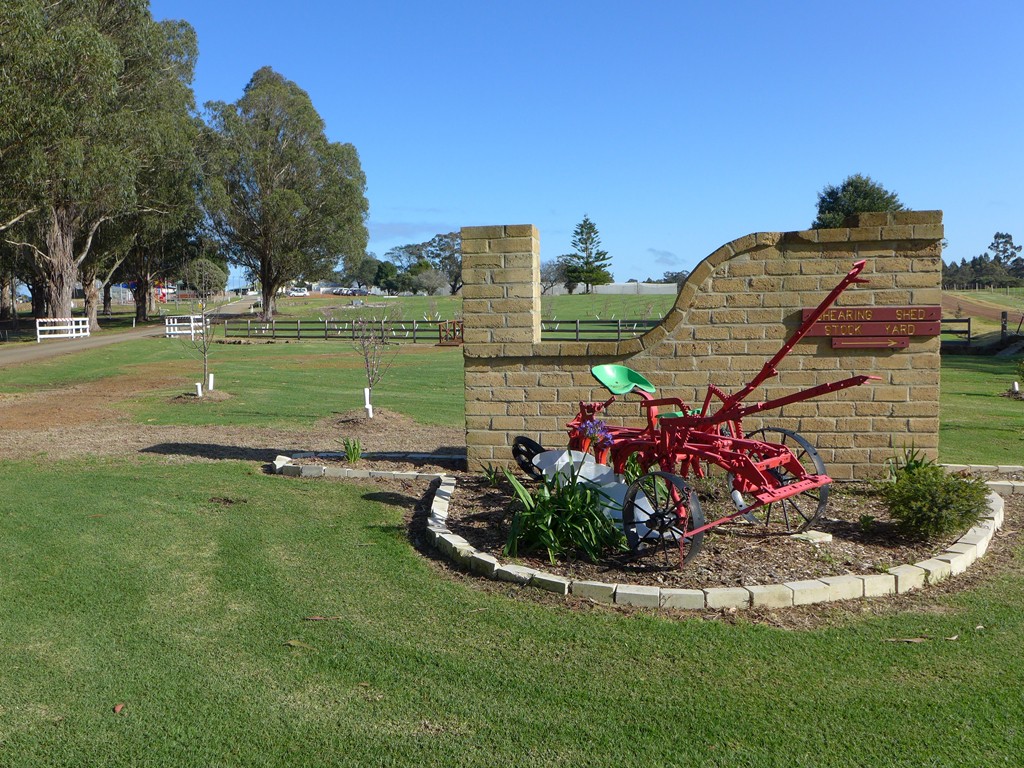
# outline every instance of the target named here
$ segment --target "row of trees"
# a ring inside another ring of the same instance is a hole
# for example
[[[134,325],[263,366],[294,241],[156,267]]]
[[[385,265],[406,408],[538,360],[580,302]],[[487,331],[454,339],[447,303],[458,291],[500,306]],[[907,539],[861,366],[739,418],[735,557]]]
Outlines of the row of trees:
[[[365,180],[355,147],[326,139],[323,122],[304,90],[267,67],[256,72],[237,103],[207,103],[205,118],[196,111],[191,85],[197,53],[195,33],[185,21],[154,21],[147,0],[5,0],[0,22],[0,293],[9,299],[18,281],[31,287],[34,315],[69,317],[74,285],[82,283],[89,320],[96,326],[100,289],[114,281],[133,283],[138,317],[145,320],[150,289],[156,280],[183,278],[186,265],[202,257],[224,268],[228,262],[245,268],[262,285],[264,313],[271,315],[276,290],[292,279],[328,277],[342,258],[363,256],[367,242]],[[9,301],[0,303],[0,314],[14,310]]]
[[[954,288],[968,286],[1003,287],[1024,285],[1024,257],[1020,256],[1023,246],[1014,244],[1012,236],[1008,233],[996,232],[986,252],[969,259],[963,258],[959,263],[944,264],[942,281],[945,288]]]
[[[344,271],[338,274],[340,279],[348,281],[353,280],[363,287],[375,286],[390,294],[422,291],[432,296],[446,290],[453,295],[459,292],[463,285],[462,274],[461,236],[457,231],[437,235],[425,242],[398,246],[389,250],[382,261],[377,259],[371,253],[360,259],[346,260]]]

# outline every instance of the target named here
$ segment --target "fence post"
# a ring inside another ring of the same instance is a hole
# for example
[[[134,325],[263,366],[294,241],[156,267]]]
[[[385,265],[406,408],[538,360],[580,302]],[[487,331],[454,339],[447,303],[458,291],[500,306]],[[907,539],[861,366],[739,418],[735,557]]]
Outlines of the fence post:
[[[301,340],[301,320],[297,319],[296,322],[296,336],[297,340]]]
[[[621,318],[616,320],[617,324],[617,341],[622,341],[622,322]]]
[[[1008,311],[1001,311],[1001,334],[1000,338],[1003,339],[1008,335]]]
[[[276,339],[276,319],[272,319],[271,323],[272,339]]]
[[[575,341],[580,341],[580,321],[578,318],[575,322]]]

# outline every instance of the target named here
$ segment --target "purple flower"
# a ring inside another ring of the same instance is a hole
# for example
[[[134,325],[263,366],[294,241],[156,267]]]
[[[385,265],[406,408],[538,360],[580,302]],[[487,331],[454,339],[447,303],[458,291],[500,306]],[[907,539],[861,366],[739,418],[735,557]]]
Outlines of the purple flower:
[[[589,439],[595,448],[603,448],[611,445],[613,441],[611,433],[604,421],[595,419],[583,422],[579,428],[583,436]]]

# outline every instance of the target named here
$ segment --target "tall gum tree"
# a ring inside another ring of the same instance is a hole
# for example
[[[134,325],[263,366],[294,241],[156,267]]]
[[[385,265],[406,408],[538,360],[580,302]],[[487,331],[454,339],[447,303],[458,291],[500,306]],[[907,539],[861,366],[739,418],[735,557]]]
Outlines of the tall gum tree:
[[[0,105],[0,176],[6,184],[0,223],[18,222],[4,233],[7,240],[33,250],[49,317],[69,316],[78,269],[88,255],[98,228],[105,222],[141,208],[137,185],[139,173],[160,163],[160,143],[154,140],[154,110],[167,100],[167,90],[175,91],[181,119],[187,120],[192,98],[189,84],[196,50],[193,29],[183,22],[154,22],[146,0],[122,0],[112,3],[101,0],[7,0],[3,16],[10,23],[0,24],[4,101]]]
[[[211,227],[232,263],[243,267],[260,280],[264,320],[273,318],[276,292],[292,279],[327,277],[347,254],[364,254],[368,240],[365,177],[354,145],[330,142],[325,135],[325,125],[304,90],[266,66],[255,73],[237,103],[210,102],[206,106],[208,113],[207,151],[209,159],[205,205]]]

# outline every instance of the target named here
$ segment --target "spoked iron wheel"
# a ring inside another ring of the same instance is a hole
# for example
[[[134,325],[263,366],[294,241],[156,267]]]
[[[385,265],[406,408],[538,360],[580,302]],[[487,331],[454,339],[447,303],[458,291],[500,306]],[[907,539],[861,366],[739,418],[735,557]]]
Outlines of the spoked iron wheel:
[[[752,510],[749,514],[755,521],[770,525],[774,522],[788,532],[800,532],[806,530],[820,515],[827,505],[831,483]],[[747,435],[748,439],[780,444],[789,449],[804,468],[807,474],[821,475],[826,473],[824,462],[812,444],[795,431],[774,427],[765,427]],[[798,479],[783,466],[768,470],[784,486]]]
[[[697,494],[678,476],[662,471],[655,471],[641,477],[629,485],[623,503],[623,527],[629,549],[637,555],[651,554],[662,559],[664,565],[670,565],[670,552],[678,550],[680,568],[692,560],[701,550],[704,532],[692,536],[691,531],[704,525],[704,518]]]
[[[514,459],[521,470],[529,477],[535,481],[540,481],[543,477],[543,473],[533,463],[533,458],[546,450],[539,443],[525,436],[519,436],[513,439],[512,454]]]

